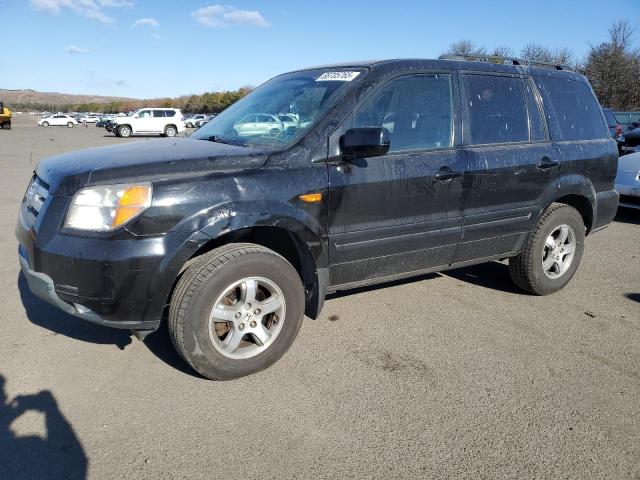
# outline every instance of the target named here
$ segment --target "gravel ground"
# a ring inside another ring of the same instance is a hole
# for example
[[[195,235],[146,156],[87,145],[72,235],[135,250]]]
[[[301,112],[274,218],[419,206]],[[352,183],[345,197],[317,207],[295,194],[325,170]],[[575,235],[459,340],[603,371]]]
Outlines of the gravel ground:
[[[126,332],[99,327],[60,313],[32,296],[19,275],[14,228],[19,202],[35,164],[46,156],[70,150],[125,141],[96,128],[35,128],[35,117],[20,116],[11,131],[0,131],[0,222],[0,306],[0,478],[42,478],[39,468],[47,472],[46,478],[222,478],[608,478],[640,478],[640,211],[620,211],[611,227],[588,238],[585,256],[575,278],[562,292],[543,298],[524,295],[511,286],[505,264],[492,263],[330,297],[319,320],[305,322],[293,347],[283,359],[264,372],[232,382],[211,382],[195,376],[174,352],[165,329],[154,333],[143,344]]]

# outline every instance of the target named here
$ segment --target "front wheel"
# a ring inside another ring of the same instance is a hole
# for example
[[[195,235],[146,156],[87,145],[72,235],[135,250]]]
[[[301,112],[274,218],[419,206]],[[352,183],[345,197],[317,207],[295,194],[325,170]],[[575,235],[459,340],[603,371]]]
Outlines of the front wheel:
[[[509,260],[509,267],[511,278],[517,286],[526,291],[538,295],[546,295],[560,290],[571,280],[577,269],[584,251],[585,227],[582,217],[576,209],[566,204],[553,203],[540,217],[534,231],[529,234],[522,252]]]
[[[73,128],[74,124],[72,122],[68,122],[67,125],[68,128]]]
[[[130,137],[131,135],[131,129],[128,125],[123,125],[117,128],[117,132],[118,136],[125,138]]]
[[[224,380],[237,378],[260,371],[273,364],[286,352],[297,336],[304,314],[304,290],[298,273],[288,261],[273,251],[255,244],[229,244],[209,252],[188,267],[178,282],[169,308],[169,331],[174,345],[182,357],[198,372],[209,379]]]
[[[49,127],[49,123],[47,122],[43,122],[42,125],[42,127],[46,128]]]

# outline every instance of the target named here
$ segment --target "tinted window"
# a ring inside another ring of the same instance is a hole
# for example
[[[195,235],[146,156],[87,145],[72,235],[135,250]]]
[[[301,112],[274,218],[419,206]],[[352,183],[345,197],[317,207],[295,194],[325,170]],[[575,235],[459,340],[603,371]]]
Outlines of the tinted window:
[[[176,112],[173,110],[165,110],[164,112],[164,116],[167,117],[171,117],[175,116]]]
[[[548,123],[552,139],[559,141],[571,141],[604,138],[609,136],[609,131],[605,127],[600,106],[586,83],[569,79],[556,77],[539,77],[535,79],[543,99]]]
[[[164,119],[165,115],[165,112],[161,110],[153,110],[153,116],[154,118],[163,117]]]
[[[519,78],[482,75],[464,75],[463,81],[466,98],[470,132],[469,139],[469,144],[482,144],[505,143],[529,141],[529,134],[527,112],[522,82]]]
[[[452,84],[450,74],[436,74],[432,75],[416,75],[401,77],[391,81],[375,93],[354,115],[354,127],[374,126],[387,128],[390,134],[390,152],[395,151],[450,147],[453,143]]]

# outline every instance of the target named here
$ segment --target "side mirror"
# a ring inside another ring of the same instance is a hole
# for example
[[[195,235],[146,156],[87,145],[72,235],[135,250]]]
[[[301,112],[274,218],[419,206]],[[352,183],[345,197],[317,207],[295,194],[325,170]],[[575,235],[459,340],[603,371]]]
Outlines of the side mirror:
[[[347,130],[340,138],[340,146],[342,157],[347,160],[360,158],[381,156],[386,155],[390,147],[389,131],[383,127],[363,127],[361,128],[355,128]]]

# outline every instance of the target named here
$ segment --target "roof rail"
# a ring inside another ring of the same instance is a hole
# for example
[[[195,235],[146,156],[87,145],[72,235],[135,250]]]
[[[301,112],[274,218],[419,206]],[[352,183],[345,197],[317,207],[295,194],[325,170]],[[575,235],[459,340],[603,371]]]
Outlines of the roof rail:
[[[497,64],[518,65],[523,65],[540,66],[548,68],[553,68],[557,70],[564,70],[573,71],[573,68],[565,64],[558,64],[550,62],[533,61],[512,57],[478,54],[444,54],[437,57],[440,59],[447,60],[470,61],[477,61]]]

